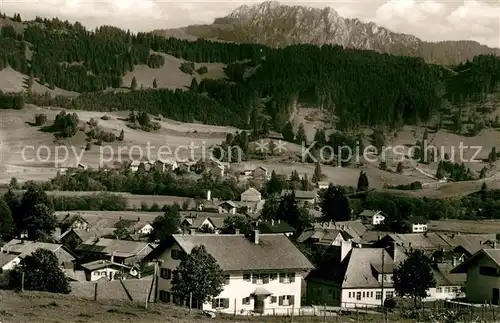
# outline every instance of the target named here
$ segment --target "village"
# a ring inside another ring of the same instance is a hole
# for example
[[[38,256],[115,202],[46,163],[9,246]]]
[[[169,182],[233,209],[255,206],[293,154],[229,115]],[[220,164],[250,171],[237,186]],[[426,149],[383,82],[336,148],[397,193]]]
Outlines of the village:
[[[422,303],[442,301],[452,304],[499,304],[498,274],[500,266],[499,238],[497,233],[475,233],[470,227],[461,232],[451,230],[445,226],[433,225],[426,219],[415,217],[408,220],[409,233],[396,233],[382,230],[384,222],[388,217],[383,211],[366,209],[358,214],[351,214],[348,221],[325,221],[325,193],[335,187],[327,181],[317,181],[310,190],[284,189],[274,197],[282,200],[292,196],[298,206],[307,210],[314,219],[311,225],[303,228],[295,228],[284,219],[265,218],[266,200],[256,188],[250,187],[242,193],[237,200],[223,200],[216,197],[208,190],[204,199],[191,206],[185,205],[177,211],[181,219],[174,232],[166,238],[154,239],[155,220],[170,211],[172,206],[165,206],[161,211],[59,211],[55,213],[58,225],[52,236],[53,243],[33,241],[25,234],[4,243],[0,253],[0,269],[7,275],[28,256],[40,249],[49,250],[57,257],[57,262],[71,286],[71,295],[94,300],[108,299],[170,303],[197,309],[214,314],[292,316],[338,315],[360,309],[367,311],[385,308],[402,293],[395,286],[393,275],[415,252],[428,260],[434,282],[419,299]],[[175,272],[194,248],[201,246],[213,257],[223,273],[224,280],[221,292],[208,302],[188,301],[174,292],[172,280]],[[249,180],[270,181],[272,176],[266,168],[260,167],[240,171],[240,176]],[[141,162],[128,165],[132,172],[158,170],[157,162]],[[229,171],[227,164],[215,163],[213,167],[208,169],[220,176]],[[162,167],[160,171],[173,171],[182,166],[175,164],[167,170]]]

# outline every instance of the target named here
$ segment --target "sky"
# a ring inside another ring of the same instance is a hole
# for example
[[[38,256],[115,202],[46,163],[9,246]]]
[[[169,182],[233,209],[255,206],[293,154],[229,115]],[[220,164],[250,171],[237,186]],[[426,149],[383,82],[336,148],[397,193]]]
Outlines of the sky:
[[[500,0],[476,0],[468,1],[432,0],[381,0],[377,1],[355,0],[311,2],[301,1],[282,1],[283,4],[303,5],[321,8],[328,6],[333,8],[342,16],[348,18],[357,18],[366,22],[374,22],[395,32],[412,34],[426,41],[457,40],[474,40],[492,47],[500,47]],[[182,1],[146,0],[0,0],[0,11],[10,14],[20,13],[23,18],[30,19],[36,16],[49,17],[58,17],[63,20],[78,21],[90,28],[105,24],[112,25],[137,32],[180,27],[193,24],[211,24],[215,18],[225,16],[240,5],[257,3],[259,1],[200,1],[186,0]]]

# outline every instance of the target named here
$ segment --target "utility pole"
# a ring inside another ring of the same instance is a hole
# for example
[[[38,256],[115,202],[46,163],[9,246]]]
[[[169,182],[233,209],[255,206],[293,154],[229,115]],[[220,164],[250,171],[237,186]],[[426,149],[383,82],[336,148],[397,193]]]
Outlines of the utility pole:
[[[382,253],[382,271],[381,288],[381,303],[382,309],[384,306],[384,281],[385,275],[384,271],[385,255],[385,249],[383,248],[381,249]]]

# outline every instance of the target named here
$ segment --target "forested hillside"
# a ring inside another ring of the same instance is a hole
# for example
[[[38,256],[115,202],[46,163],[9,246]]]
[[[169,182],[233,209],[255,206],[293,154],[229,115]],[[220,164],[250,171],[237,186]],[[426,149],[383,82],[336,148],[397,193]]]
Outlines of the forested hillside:
[[[83,93],[73,100],[28,94],[26,101],[39,104],[56,104],[68,108],[98,110],[142,110],[184,121],[198,120],[207,123],[250,127],[258,131],[268,127],[268,120],[272,120],[272,127],[280,131],[288,119],[294,102],[306,101],[336,115],[339,121],[337,126],[342,129],[352,129],[361,126],[386,126],[395,127],[427,120],[441,109],[445,100],[453,101],[468,99],[493,91],[500,80],[500,58],[491,56],[476,57],[472,62],[449,68],[426,64],[421,58],[395,56],[368,51],[345,49],[339,46],[296,45],[278,49],[269,48],[261,45],[222,43],[200,40],[192,42],[171,38],[167,39],[148,33],[135,34],[105,25],[92,31],[87,30],[80,24],[38,18],[34,21],[26,22],[24,30],[8,25],[2,27],[0,37],[0,69],[8,65],[30,77],[28,84],[35,78],[42,84]],[[122,93],[110,91],[95,93],[110,87],[131,86],[122,84],[123,73],[133,70],[135,65],[144,64],[156,69],[164,64],[163,57],[154,53],[161,52],[193,62],[225,62],[228,80],[203,80],[199,85],[194,79],[189,93],[162,89],[138,90]]]

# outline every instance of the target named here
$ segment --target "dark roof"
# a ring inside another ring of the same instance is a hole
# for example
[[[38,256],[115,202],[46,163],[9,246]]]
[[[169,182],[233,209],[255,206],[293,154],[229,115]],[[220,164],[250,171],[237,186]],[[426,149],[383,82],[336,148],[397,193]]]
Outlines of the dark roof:
[[[484,257],[488,257],[489,258],[499,267],[500,267],[500,249],[481,249],[464,262],[459,265],[452,270],[451,273],[466,273],[468,268],[473,265],[477,263],[478,260]]]
[[[203,245],[207,250],[217,261],[223,270],[228,271],[253,270],[281,270],[294,269],[307,270],[315,268],[310,262],[284,234],[260,234],[259,240],[259,244],[255,244],[251,239],[240,234],[236,235],[217,234],[183,235],[176,234],[172,236],[174,240],[186,253],[190,253],[193,247]]]
[[[453,267],[451,263],[439,263],[433,266],[433,273],[436,280],[436,286],[451,286],[464,285],[466,281],[466,274],[460,273],[451,273]]]
[[[284,221],[276,221],[272,222],[260,222],[258,226],[259,231],[265,234],[266,233],[292,233],[296,231],[293,227]]]
[[[419,216],[413,216],[408,219],[409,222],[413,224],[427,224],[429,222],[426,218]]]
[[[294,190],[295,196],[298,199],[313,199],[315,198],[317,194],[316,191],[308,191],[298,190]],[[292,190],[284,190],[281,192],[281,196],[288,195],[292,193]]]
[[[131,267],[127,266],[107,260],[98,260],[83,264],[82,263],[81,267],[89,271],[92,271],[104,268],[113,267],[117,267],[130,270]]]
[[[149,244],[145,242],[109,239],[101,238],[97,239],[91,238],[80,245],[75,249],[76,251],[85,252],[105,253],[110,255],[114,252],[117,257],[121,257],[126,258],[135,256],[147,247]]]

